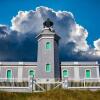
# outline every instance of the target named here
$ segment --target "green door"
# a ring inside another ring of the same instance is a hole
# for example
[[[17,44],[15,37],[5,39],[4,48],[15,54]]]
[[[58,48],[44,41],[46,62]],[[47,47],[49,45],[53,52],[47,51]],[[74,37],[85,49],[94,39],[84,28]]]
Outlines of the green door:
[[[90,70],[86,70],[86,78],[90,78]]]
[[[12,75],[11,70],[7,70],[7,79],[11,79],[12,77]]]
[[[32,76],[34,79],[35,74],[34,70],[30,70],[29,74],[31,78]]]

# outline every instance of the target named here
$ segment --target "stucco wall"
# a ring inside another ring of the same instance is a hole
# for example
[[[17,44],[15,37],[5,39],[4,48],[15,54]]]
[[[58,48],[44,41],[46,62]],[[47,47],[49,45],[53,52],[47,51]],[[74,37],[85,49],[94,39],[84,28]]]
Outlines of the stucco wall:
[[[18,67],[16,66],[17,67],[10,66],[12,67],[3,66],[2,68],[1,66],[0,77],[1,78],[7,78],[7,74],[6,76],[7,70],[11,70],[12,72],[13,78],[18,78]]]
[[[90,67],[86,66],[88,67],[79,67],[79,73],[80,79],[86,78],[85,75],[85,70],[88,69],[91,71],[91,78],[97,78],[97,72],[96,67]]]

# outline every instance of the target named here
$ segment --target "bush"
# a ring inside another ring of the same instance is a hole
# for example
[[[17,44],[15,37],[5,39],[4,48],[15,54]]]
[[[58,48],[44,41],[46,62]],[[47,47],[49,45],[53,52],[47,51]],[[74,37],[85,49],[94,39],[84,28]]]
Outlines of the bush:
[[[7,92],[9,93],[5,92],[1,92],[0,95],[0,100],[100,100],[100,91],[95,91],[81,90],[69,90],[59,89],[55,89],[57,90],[52,90],[47,92],[37,93],[11,93]]]

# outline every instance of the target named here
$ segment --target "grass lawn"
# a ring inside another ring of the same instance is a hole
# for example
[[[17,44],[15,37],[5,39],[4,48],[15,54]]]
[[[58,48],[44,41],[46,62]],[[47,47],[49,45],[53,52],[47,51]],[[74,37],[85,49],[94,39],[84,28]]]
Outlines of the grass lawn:
[[[100,91],[90,91],[86,90],[88,91],[84,90],[68,90],[58,89],[56,90],[52,90],[47,92],[39,93],[14,93],[4,92],[0,92],[0,100],[100,100]]]

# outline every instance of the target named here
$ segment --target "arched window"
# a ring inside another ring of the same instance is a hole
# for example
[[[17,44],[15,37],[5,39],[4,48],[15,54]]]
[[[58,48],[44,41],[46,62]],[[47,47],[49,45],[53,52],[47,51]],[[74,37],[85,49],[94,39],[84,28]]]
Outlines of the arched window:
[[[11,79],[12,77],[12,71],[11,70],[7,70],[7,79]]]
[[[64,79],[66,77],[68,77],[68,70],[63,70],[63,75]]]
[[[29,72],[29,76],[34,78],[35,76],[35,71],[34,70],[30,70]]]
[[[46,64],[46,69],[45,67],[46,72],[51,72],[51,65],[50,64]]]
[[[91,71],[88,69],[86,69],[85,74],[86,78],[90,78],[91,76]]]
[[[46,42],[46,49],[50,49],[51,47],[51,43],[50,42]]]

